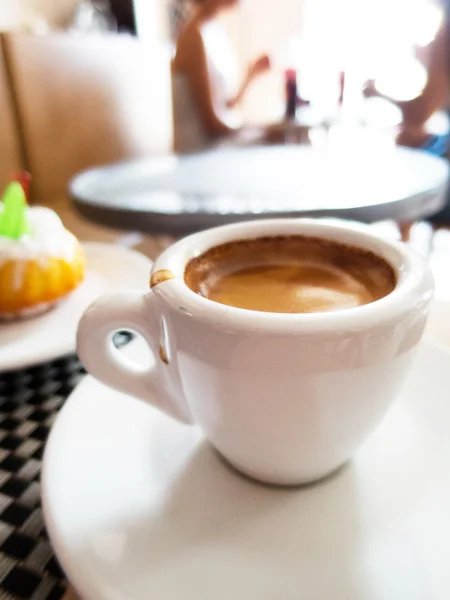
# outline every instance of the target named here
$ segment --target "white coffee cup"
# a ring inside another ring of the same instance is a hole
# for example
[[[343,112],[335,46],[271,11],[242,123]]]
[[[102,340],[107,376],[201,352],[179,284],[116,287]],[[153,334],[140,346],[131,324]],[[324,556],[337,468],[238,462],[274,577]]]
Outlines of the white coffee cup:
[[[380,239],[366,228],[311,220],[282,219],[249,222],[225,226],[192,235],[171,246],[156,260],[152,272],[153,289],[147,293],[133,292],[105,296],[89,308],[81,320],[78,331],[78,352],[87,370],[107,385],[146,401],[187,424],[196,423],[219,452],[240,471],[264,482],[287,485],[305,483],[322,478],[343,464],[379,422],[398,393],[422,335],[433,290],[433,278],[427,265],[404,245]],[[250,311],[223,305],[201,297],[189,289],[184,281],[184,269],[190,259],[221,243],[264,236],[305,234],[332,240],[372,251],[390,263],[397,273],[397,285],[389,295],[368,305],[333,312],[308,314],[285,314]],[[156,357],[156,365],[147,369],[132,362],[113,346],[112,334],[119,330],[129,330],[141,334]]]

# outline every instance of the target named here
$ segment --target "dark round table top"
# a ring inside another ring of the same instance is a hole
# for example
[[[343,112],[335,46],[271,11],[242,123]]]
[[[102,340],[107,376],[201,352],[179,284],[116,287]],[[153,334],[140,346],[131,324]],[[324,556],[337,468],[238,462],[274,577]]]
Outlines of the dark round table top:
[[[330,151],[292,145],[225,149],[190,155],[147,159],[93,169],[76,176],[70,184],[70,194],[77,208],[88,218],[105,225],[153,233],[177,234],[240,220],[284,216],[318,216],[344,218],[365,222],[393,219],[406,222],[423,219],[439,211],[443,207],[448,176],[447,161],[419,151],[387,145]]]

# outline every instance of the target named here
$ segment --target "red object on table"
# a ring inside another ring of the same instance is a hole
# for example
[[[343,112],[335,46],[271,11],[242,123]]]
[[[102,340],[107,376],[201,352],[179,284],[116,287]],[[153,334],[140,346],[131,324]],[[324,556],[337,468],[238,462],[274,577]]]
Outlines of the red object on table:
[[[289,69],[285,71],[286,107],[285,118],[288,119],[294,119],[296,115],[297,103],[298,90],[297,83],[297,71],[293,69]]]
[[[27,200],[29,203],[29,190],[31,181],[31,177],[30,173],[23,171],[25,172],[19,172],[14,174],[12,178],[12,180],[17,182],[20,183],[24,191]]]
[[[338,99],[339,106],[342,106],[344,97],[345,89],[345,82],[346,76],[345,72],[340,72],[339,77],[339,101]]]

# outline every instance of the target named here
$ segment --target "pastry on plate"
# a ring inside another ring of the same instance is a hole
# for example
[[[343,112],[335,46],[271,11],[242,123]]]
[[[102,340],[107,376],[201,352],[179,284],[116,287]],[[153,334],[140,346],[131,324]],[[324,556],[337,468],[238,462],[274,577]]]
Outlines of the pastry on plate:
[[[24,187],[17,181],[9,185],[0,204],[0,320],[11,319],[37,314],[53,306],[77,288],[83,280],[85,271],[84,255],[79,241],[65,228],[57,214],[50,209],[42,207],[28,207]]]

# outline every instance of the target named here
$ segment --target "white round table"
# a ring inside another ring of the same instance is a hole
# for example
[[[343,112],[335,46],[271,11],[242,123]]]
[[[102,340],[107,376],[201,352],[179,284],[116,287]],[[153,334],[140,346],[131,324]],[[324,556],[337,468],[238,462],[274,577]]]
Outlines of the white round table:
[[[448,176],[447,161],[416,150],[396,147],[392,144],[374,145],[368,143],[321,151],[309,146],[274,146],[225,149],[190,155],[148,159],[94,169],[78,175],[70,183],[70,194],[80,212],[88,218],[105,225],[148,232],[176,234],[245,219],[287,216],[327,216],[370,222],[386,219],[408,222],[425,218],[442,209]]]

